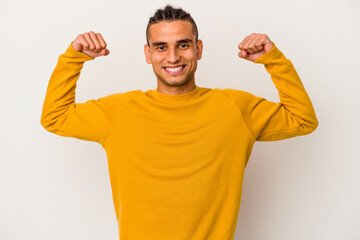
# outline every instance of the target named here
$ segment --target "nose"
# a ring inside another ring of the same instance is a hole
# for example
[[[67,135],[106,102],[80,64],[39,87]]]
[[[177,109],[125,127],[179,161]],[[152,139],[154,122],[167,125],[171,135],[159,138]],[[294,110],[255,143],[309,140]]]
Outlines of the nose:
[[[180,61],[180,57],[181,58],[177,51],[178,50],[174,48],[170,48],[168,52],[167,59],[168,62],[172,64],[174,64]]]

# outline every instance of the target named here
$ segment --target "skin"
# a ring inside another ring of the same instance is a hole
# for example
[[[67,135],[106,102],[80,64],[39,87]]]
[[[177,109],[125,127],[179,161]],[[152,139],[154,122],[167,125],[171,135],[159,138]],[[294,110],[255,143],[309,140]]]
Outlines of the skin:
[[[238,54],[239,57],[253,62],[263,55],[271,50],[274,46],[273,42],[272,42],[266,34],[262,34],[252,33],[252,34],[246,37],[238,46],[238,47],[240,51]]]
[[[188,21],[181,21],[164,21],[151,25],[149,30],[150,34],[149,42],[150,46],[145,43],[144,50],[147,63],[152,64],[153,70],[157,78],[157,89],[160,93],[169,94],[181,94],[189,92],[195,89],[195,72],[197,68],[197,61],[201,59],[203,46],[202,40],[196,41],[196,37],[192,31],[192,24]],[[178,67],[183,65],[183,69],[178,73],[171,73],[167,71],[167,67]]]
[[[190,92],[195,89],[195,74],[197,67],[197,61],[202,58],[203,43],[200,39],[196,42],[196,37],[192,31],[192,24],[188,21],[177,20],[173,21],[164,21],[151,25],[149,30],[150,34],[149,45],[145,43],[144,51],[147,64],[152,64],[153,70],[157,78],[157,91],[164,94],[184,94]],[[253,33],[248,36],[238,45],[239,51],[238,56],[246,60],[253,62],[266,53],[273,49],[274,45],[266,34]],[[101,34],[91,31],[86,33],[78,35],[76,39],[72,42],[72,46],[75,50],[83,53],[91,57],[108,56],[110,52]],[[166,69],[170,67],[179,67],[183,65],[183,68],[177,72],[171,72]]]
[[[91,57],[95,58],[101,56],[106,56],[110,54],[110,53],[109,49],[106,49],[107,45],[102,36],[100,33],[95,33],[92,31],[83,34],[79,34],[76,39],[72,42],[72,46],[75,50],[83,53]]]

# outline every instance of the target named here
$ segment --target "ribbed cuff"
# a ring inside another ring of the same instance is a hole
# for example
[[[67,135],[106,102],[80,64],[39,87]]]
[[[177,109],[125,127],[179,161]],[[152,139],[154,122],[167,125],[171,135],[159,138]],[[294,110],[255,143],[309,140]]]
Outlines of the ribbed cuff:
[[[274,46],[273,46],[272,50],[271,50],[260,57],[256,60],[255,59],[254,63],[260,63],[265,65],[266,70],[273,72],[276,71],[282,71],[288,67],[290,62],[290,60],[286,58],[282,52],[278,49],[274,42],[273,41]]]

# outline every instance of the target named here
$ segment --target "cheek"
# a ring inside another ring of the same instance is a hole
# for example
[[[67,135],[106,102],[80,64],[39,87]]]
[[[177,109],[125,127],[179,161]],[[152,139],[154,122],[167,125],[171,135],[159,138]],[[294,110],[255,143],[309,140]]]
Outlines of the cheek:
[[[197,61],[197,59],[196,52],[192,51],[191,52],[187,52],[184,56],[184,57],[187,61],[192,62]]]
[[[197,57],[195,52],[190,52],[185,55],[184,56],[184,57],[190,66],[191,65],[193,66],[190,68],[192,68],[196,67],[197,63]]]
[[[153,65],[157,66],[160,65],[163,58],[162,56],[158,55],[153,55],[152,57],[151,55],[151,60]]]

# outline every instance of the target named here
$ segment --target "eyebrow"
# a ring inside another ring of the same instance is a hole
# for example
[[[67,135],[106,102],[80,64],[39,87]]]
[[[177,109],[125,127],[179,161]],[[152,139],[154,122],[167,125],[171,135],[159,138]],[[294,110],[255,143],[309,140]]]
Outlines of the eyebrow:
[[[177,43],[188,43],[193,41],[189,38],[185,38],[187,39],[182,39],[177,41]],[[152,46],[158,46],[168,44],[165,42],[154,42],[153,41]]]
[[[176,42],[178,43],[188,43],[193,41],[189,38],[185,38],[187,39],[183,39]]]

